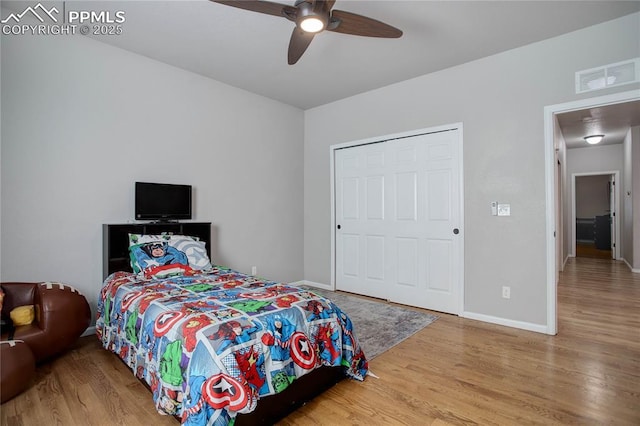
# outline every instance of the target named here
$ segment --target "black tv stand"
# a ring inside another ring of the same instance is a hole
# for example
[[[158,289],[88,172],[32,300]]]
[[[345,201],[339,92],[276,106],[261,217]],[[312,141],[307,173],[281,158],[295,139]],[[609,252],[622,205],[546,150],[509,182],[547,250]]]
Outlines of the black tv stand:
[[[206,243],[207,253],[211,259],[211,222],[177,222],[159,221],[157,222],[118,224],[103,224],[103,278],[116,271],[126,271],[131,272],[130,259],[128,250],[129,244],[129,234],[148,234],[156,235],[164,233],[170,233],[178,235],[186,235],[197,237]]]

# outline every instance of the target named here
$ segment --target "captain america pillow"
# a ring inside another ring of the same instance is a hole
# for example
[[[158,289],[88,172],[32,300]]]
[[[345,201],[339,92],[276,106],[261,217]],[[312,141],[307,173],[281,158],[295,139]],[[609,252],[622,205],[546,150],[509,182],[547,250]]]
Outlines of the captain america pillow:
[[[205,243],[194,237],[168,234],[158,235],[129,234],[129,249],[131,264],[134,273],[150,278],[162,278],[179,275],[192,275],[200,271],[213,268],[206,251]]]

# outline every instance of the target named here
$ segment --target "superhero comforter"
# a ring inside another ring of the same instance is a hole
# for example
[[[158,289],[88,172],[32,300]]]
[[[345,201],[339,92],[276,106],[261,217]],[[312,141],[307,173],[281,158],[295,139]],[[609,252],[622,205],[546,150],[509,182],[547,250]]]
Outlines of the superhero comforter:
[[[221,267],[215,267],[202,275],[183,276],[154,280],[145,279],[128,272],[116,272],[105,280],[98,302],[97,334],[105,348],[116,353],[133,370],[135,375],[150,386],[157,409],[160,413],[179,416],[186,425],[222,425],[232,423],[237,413],[247,413],[254,410],[260,398],[283,391],[293,380],[322,365],[343,367],[348,376],[361,380],[367,375],[368,364],[354,334],[351,321],[334,303],[307,290],[263,280]]]

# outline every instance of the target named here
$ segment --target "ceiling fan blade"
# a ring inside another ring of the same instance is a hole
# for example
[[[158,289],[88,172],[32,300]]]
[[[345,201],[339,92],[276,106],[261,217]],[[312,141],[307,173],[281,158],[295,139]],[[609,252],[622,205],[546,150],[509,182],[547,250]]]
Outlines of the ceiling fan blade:
[[[325,0],[324,3],[324,10],[330,11],[333,7],[335,3],[336,0]]]
[[[330,24],[327,29],[329,31],[347,34],[371,37],[390,38],[398,38],[402,36],[403,32],[397,28],[371,18],[356,14],[339,10],[333,10],[331,14],[331,21],[340,20],[339,24],[335,27]]]
[[[315,34],[313,33],[307,33],[296,27],[293,31],[291,37],[288,52],[288,64],[291,65],[295,64],[300,58],[306,50],[313,39]]]
[[[274,2],[259,0],[210,0],[210,1],[222,4],[255,12],[288,18],[288,16],[295,15],[297,11],[296,7]]]

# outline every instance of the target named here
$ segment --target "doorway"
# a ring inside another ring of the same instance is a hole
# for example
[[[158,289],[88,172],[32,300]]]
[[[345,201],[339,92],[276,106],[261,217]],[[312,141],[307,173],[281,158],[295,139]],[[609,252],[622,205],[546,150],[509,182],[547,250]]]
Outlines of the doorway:
[[[558,191],[566,191],[571,183],[568,178],[556,179],[557,167],[556,169],[557,160],[556,143],[558,139],[558,115],[560,114],[589,109],[593,109],[626,104],[640,101],[640,91],[632,90],[598,97],[544,107],[545,143],[545,177],[546,199],[546,251],[547,313],[547,334],[553,335],[557,334],[557,281],[559,266],[557,249],[563,245],[557,243],[556,238],[565,238],[565,241],[569,240],[565,248],[575,247],[575,243],[571,244],[571,239],[566,235],[570,233],[575,241],[575,225],[575,218],[569,218],[568,214],[556,218]],[[563,220],[566,225],[564,235],[557,235],[557,231],[561,229]],[[640,125],[636,120],[630,120],[632,126]],[[561,147],[562,155],[566,154],[566,147]],[[615,249],[620,250],[621,244],[617,244]],[[617,238],[621,238],[618,233]],[[573,219],[573,223],[569,222]]]
[[[619,197],[616,182],[620,172],[610,172],[591,174],[572,174],[572,191],[573,197],[572,216],[575,226],[573,244],[573,254],[577,257],[604,259],[617,259],[619,255],[619,229],[617,215],[619,208],[618,201]]]

